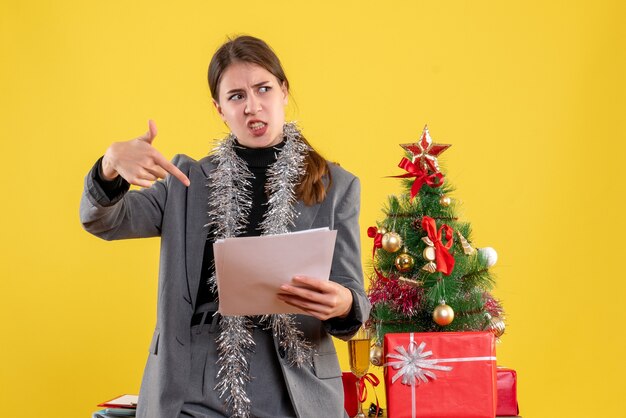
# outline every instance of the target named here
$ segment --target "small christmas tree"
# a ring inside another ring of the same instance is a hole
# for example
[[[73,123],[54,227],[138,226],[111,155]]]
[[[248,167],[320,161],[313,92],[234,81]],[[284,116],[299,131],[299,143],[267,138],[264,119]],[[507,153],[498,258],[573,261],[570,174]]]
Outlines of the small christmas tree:
[[[497,261],[497,253],[491,248],[476,249],[472,241],[470,224],[458,219],[456,201],[449,196],[453,189],[445,180],[438,163],[438,156],[451,145],[433,143],[426,126],[418,143],[401,144],[408,154],[398,165],[407,173],[393,177],[403,178],[404,193],[398,196],[390,196],[384,211],[386,218],[368,229],[368,235],[374,239],[372,271],[369,297],[372,304],[370,323],[378,344],[372,351],[372,363],[380,366],[382,337],[389,332],[419,332],[491,330],[498,338],[504,331],[503,311],[500,304],[489,292],[495,283],[489,268]]]

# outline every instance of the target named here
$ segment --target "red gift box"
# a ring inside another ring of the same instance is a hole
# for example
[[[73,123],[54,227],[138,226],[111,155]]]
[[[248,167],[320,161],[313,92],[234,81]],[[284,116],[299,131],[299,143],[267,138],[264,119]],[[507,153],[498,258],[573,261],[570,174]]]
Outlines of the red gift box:
[[[516,371],[508,368],[498,367],[497,370],[497,407],[496,412],[498,416],[517,416],[519,413],[519,409],[517,399],[517,391],[516,387],[517,383],[517,378]]]
[[[494,418],[496,410],[496,373],[495,336],[490,332],[433,332],[421,333],[386,334],[384,338],[385,364],[385,377],[388,418]]]
[[[353,373],[349,372],[342,372],[342,378],[344,393],[344,408],[349,416],[352,417],[356,416],[358,410],[357,399],[356,385],[357,381],[357,377]]]

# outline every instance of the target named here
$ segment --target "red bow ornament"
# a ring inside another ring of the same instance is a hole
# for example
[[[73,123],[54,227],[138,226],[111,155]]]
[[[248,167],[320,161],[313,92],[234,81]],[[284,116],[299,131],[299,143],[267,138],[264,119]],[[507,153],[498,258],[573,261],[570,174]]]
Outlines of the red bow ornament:
[[[422,228],[428,233],[428,238],[424,237],[424,241],[428,244],[434,246],[435,252],[436,271],[442,272],[444,275],[449,276],[454,268],[455,260],[449,251],[453,243],[453,232],[452,228],[445,224],[441,226],[438,230],[434,219],[425,215],[422,220]],[[442,235],[447,242],[444,246],[442,241]]]
[[[378,233],[378,228],[374,226],[368,228],[367,233],[368,233],[368,237],[373,238],[374,238],[374,244],[372,252],[372,256],[374,259],[376,249],[378,248],[382,248],[382,240],[383,234],[379,232]]]
[[[367,232],[369,237],[374,239],[374,243],[372,251],[372,259],[375,255],[376,249],[382,248],[382,240],[383,234],[379,232],[378,228],[374,226],[368,228]],[[374,267],[374,271],[375,271],[379,279],[385,282],[390,279],[387,278]]]
[[[402,175],[394,176],[392,177],[401,178],[415,178],[414,182],[411,188],[411,196],[410,200],[412,201],[415,196],[419,193],[424,184],[428,184],[431,187],[438,187],[442,185],[444,176],[442,173],[437,171],[430,174],[421,167],[405,157],[400,162],[398,166],[408,172]]]

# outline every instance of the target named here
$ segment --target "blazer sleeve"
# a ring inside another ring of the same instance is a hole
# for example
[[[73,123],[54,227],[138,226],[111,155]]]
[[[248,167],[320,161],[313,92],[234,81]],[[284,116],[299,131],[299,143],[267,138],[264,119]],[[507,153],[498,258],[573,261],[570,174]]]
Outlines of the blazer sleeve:
[[[111,240],[160,236],[165,205],[172,176],[168,175],[165,180],[156,181],[150,188],[130,191],[126,188],[120,188],[118,193],[112,196],[104,190],[97,178],[98,163],[85,177],[84,188],[80,204],[80,220],[85,230],[105,240]],[[172,161],[175,165],[179,165],[182,156],[177,155]]]
[[[337,231],[337,237],[331,270],[330,279],[343,285],[351,291],[353,298],[353,304],[350,312],[346,318],[334,318],[324,321],[324,327],[328,333],[338,338],[348,340],[369,317],[370,303],[365,293],[361,260],[359,219],[360,203],[360,181],[353,176],[345,191],[339,190],[335,191],[338,201],[335,207],[334,216],[334,226]]]

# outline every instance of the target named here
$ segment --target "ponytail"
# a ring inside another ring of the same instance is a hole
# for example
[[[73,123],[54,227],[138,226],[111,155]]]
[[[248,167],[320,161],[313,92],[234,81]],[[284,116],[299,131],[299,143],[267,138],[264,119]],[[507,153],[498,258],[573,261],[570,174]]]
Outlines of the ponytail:
[[[305,172],[296,190],[297,197],[301,200],[308,206],[321,203],[325,199],[327,190],[332,184],[332,178],[327,161],[318,153],[313,149],[305,138],[301,135],[300,139],[308,145],[310,149],[305,159]],[[324,184],[324,176],[328,176],[327,184]]]

